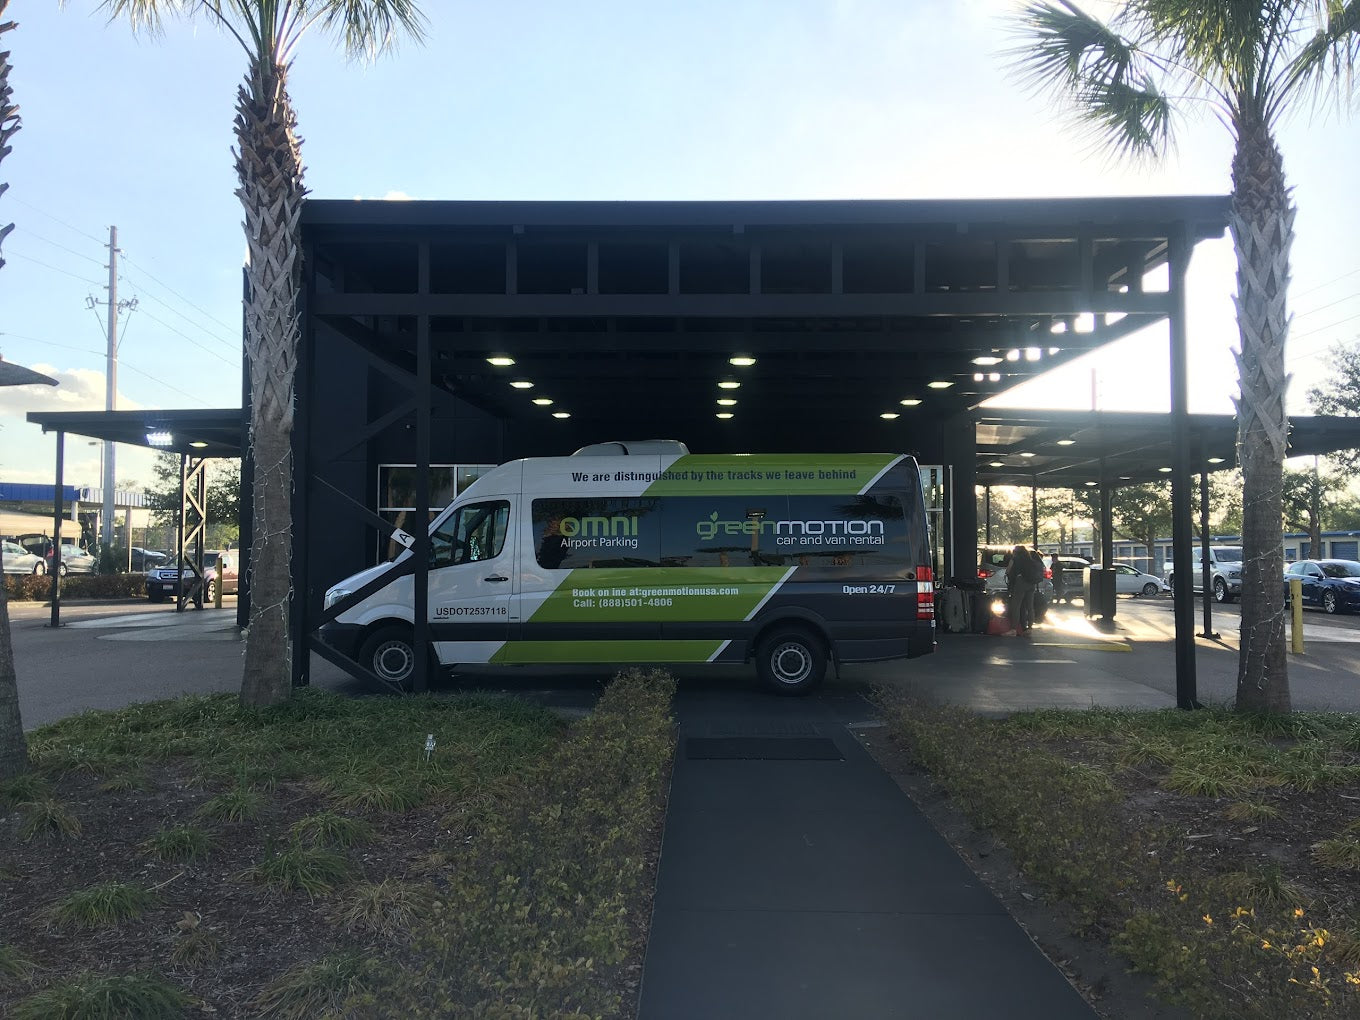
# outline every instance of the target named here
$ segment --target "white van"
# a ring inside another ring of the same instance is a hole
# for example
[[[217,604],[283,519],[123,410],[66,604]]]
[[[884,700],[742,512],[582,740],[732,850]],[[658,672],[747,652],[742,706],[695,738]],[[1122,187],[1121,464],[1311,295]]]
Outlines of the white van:
[[[934,651],[934,585],[919,469],[911,457],[891,454],[693,455],[680,442],[604,443],[566,457],[519,460],[491,470],[470,486],[429,526],[428,618],[435,665],[450,668],[462,664],[755,662],[761,678],[776,691],[802,694],[818,685],[828,664],[919,656]],[[414,667],[414,554],[410,551],[335,584],[326,594],[322,639],[388,684],[408,685]]]

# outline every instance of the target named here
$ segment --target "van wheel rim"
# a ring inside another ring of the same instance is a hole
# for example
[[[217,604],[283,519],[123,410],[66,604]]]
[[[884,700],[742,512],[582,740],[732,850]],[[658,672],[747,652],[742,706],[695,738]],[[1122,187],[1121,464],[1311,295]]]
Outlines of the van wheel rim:
[[[797,684],[803,682],[810,675],[812,668],[812,659],[806,647],[793,641],[779,646],[771,652],[770,663],[772,673],[779,682],[785,684]]]
[[[397,640],[393,640],[384,643],[375,650],[372,659],[372,670],[380,677],[388,681],[401,682],[408,678],[413,670],[413,654],[409,645]]]

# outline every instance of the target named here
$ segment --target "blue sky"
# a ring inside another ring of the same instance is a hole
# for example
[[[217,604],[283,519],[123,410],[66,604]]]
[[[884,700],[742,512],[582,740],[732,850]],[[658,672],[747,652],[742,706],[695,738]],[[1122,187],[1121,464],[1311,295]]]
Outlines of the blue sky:
[[[600,0],[586,4],[517,0],[495,5],[426,0],[426,44],[407,43],[372,67],[346,63],[329,38],[305,38],[290,79],[311,193],[320,198],[531,199],[839,199],[1227,193],[1231,149],[1226,132],[1208,115],[1181,122],[1178,152],[1159,166],[1118,166],[1093,153],[1046,101],[1021,92],[1004,68],[1006,0]],[[58,377],[62,387],[0,389],[0,480],[50,481],[54,440],[23,420],[26,411],[104,407],[104,311],[86,308],[87,296],[105,300],[108,225],[117,224],[123,257],[119,297],[139,300],[120,328],[119,407],[239,406],[239,294],[244,249],[230,148],[235,91],[246,63],[235,41],[205,23],[170,23],[163,38],[135,37],[124,23],[108,24],[93,2],[19,3],[8,12],[20,27],[6,37],[23,124],[0,174],[12,187],[0,201],[0,222],[15,221],[0,275],[0,354]],[[1325,378],[1329,343],[1360,338],[1360,207],[1352,183],[1360,158],[1360,121],[1331,109],[1295,117],[1281,135],[1286,167],[1299,207],[1294,263],[1291,412],[1305,413],[1304,389]],[[1090,407],[1093,369],[1101,408],[1159,410],[1168,407],[1165,331],[1135,337],[1002,399],[1018,406]],[[1232,254],[1227,240],[1200,246],[1191,272],[1191,410],[1228,413],[1235,387]],[[98,450],[73,437],[67,447],[67,481],[98,484]],[[148,456],[119,448],[119,480],[149,478]]]

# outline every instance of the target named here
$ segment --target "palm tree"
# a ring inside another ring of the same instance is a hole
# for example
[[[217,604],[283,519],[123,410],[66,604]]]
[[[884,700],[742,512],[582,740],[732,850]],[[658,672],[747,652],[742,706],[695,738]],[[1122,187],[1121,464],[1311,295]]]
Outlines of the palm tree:
[[[292,471],[291,446],[301,273],[300,215],[305,191],[296,117],[286,86],[293,55],[304,34],[313,27],[338,35],[348,56],[373,58],[391,46],[400,30],[419,40],[425,22],[413,0],[103,0],[113,17],[126,17],[134,28],[158,32],[166,15],[203,16],[226,30],[246,52],[249,68],[238,91],[235,120],[236,164],[248,251],[245,345],[251,393],[250,443],[254,466],[252,541],[250,559],[251,602],[241,699],[247,705],[268,705],[288,698],[290,688],[291,512]]]
[[[1290,701],[1285,655],[1282,577],[1282,472],[1287,443],[1284,352],[1289,323],[1286,306],[1294,214],[1276,136],[1281,120],[1302,101],[1354,90],[1353,70],[1360,55],[1360,0],[1124,0],[1109,24],[1091,16],[1069,1],[1027,2],[1017,17],[1024,44],[1013,52],[1018,67],[1036,87],[1051,89],[1074,102],[1078,117],[1114,154],[1160,156],[1171,141],[1173,110],[1197,104],[1215,114],[1234,140],[1230,226],[1237,258],[1239,460],[1244,478],[1243,507],[1244,583],[1237,696],[1238,710],[1289,711]]]

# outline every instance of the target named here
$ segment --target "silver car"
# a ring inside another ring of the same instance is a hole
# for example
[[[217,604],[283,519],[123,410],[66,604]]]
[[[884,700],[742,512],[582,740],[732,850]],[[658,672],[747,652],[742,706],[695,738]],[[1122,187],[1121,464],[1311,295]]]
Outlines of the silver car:
[[[3,541],[3,573],[8,574],[25,574],[42,575],[47,573],[46,562],[41,558],[30,553],[17,544],[9,541]]]

